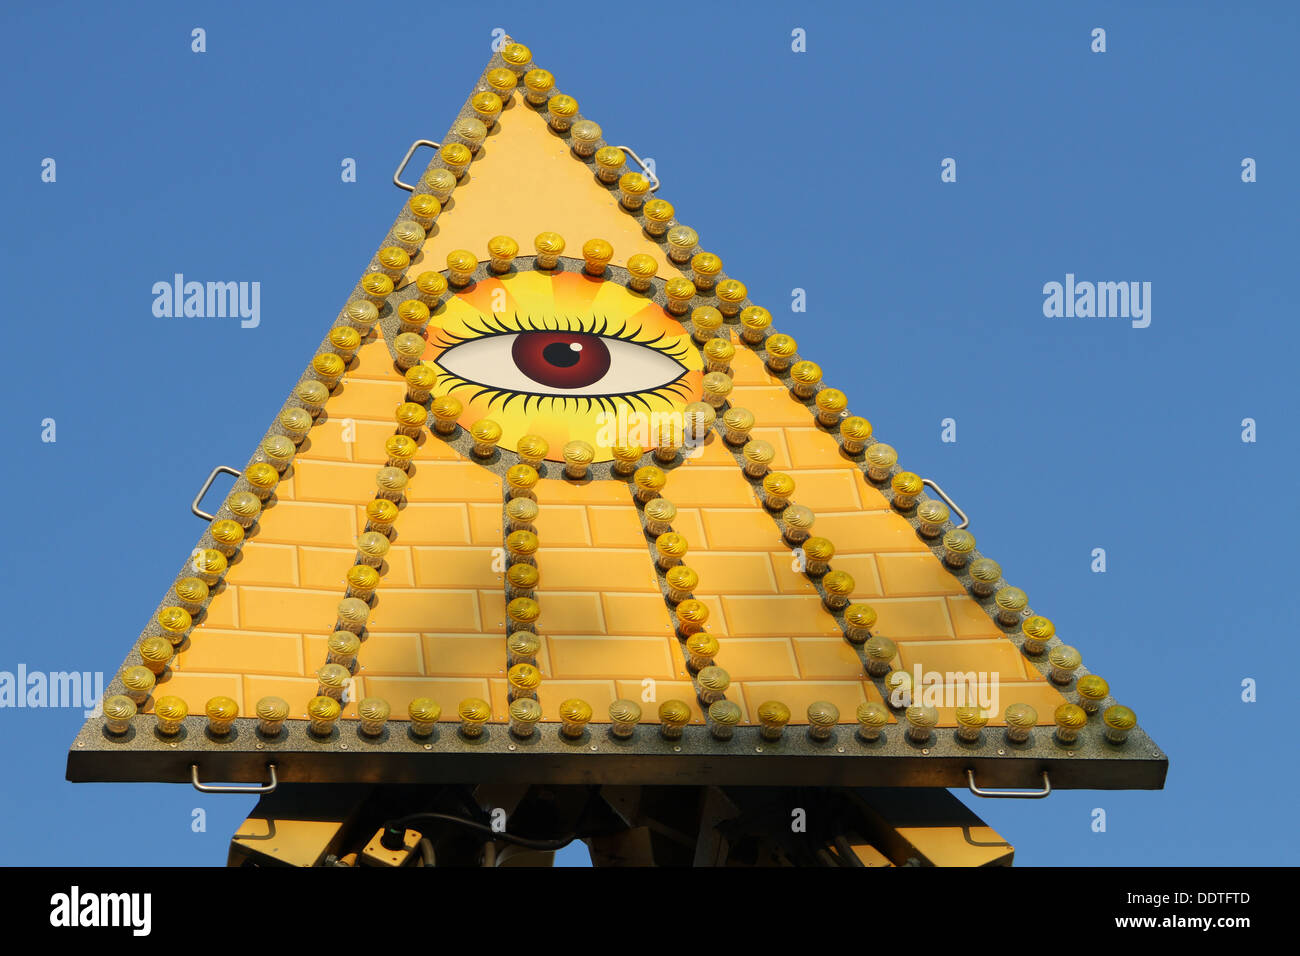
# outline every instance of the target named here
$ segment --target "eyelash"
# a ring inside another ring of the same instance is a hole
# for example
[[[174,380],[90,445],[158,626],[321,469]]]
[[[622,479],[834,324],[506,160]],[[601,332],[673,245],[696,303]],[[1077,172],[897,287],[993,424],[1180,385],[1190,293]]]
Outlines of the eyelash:
[[[478,323],[466,321],[464,325],[476,335],[458,335],[441,328],[430,338],[430,344],[448,350],[458,343],[496,336],[534,331],[555,332],[578,332],[624,341],[655,350],[679,363],[689,352],[690,344],[682,343],[670,348],[658,345],[666,336],[662,333],[650,338],[642,338],[643,326],[630,329],[626,321],[616,330],[610,331],[608,318],[593,315],[588,318],[553,316],[553,323],[514,313],[508,317],[516,325],[510,326],[505,315],[480,315]],[[646,397],[667,399],[672,393],[684,398],[689,394],[682,380],[689,370],[683,367],[682,375],[672,382],[644,392],[604,396],[591,395],[571,396],[506,390],[484,385],[446,371],[439,371],[438,382],[451,383],[451,387],[478,386],[480,390],[470,397],[471,402],[487,394],[489,408],[500,402],[503,412],[515,399],[523,398],[525,415],[532,400],[540,411],[544,402],[551,410],[590,412],[594,407],[612,413],[617,411],[619,398],[628,403],[639,402],[648,412],[652,411]]]

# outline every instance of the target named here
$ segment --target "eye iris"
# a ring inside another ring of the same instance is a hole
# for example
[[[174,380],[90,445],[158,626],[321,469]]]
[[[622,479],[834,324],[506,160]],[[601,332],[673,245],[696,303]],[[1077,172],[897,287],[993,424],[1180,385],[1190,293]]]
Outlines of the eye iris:
[[[535,381],[553,388],[582,388],[601,380],[610,368],[610,352],[599,336],[580,333],[556,332],[524,332],[517,335],[512,347],[512,358],[519,370]]]

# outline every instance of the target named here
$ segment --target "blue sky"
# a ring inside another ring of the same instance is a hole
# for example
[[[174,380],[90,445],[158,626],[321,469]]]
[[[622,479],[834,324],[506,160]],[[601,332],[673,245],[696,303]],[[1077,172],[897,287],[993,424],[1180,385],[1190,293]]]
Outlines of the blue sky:
[[[607,136],[655,159],[665,196],[825,371],[912,470],[938,480],[969,514],[981,548],[1052,619],[1172,758],[1164,792],[1060,792],[1042,802],[966,800],[1016,846],[1019,864],[1295,864],[1292,728],[1297,607],[1288,534],[1294,528],[1297,197],[1297,15],[1295,4],[791,4],[606,6],[502,3],[382,11],[356,4],[132,4],[127,7],[49,2],[0,12],[5,127],[3,264],[12,353],[4,377],[7,620],[0,670],[114,670],[201,530],[187,503],[212,465],[244,462],[405,199],[389,176],[409,142],[443,134],[487,59],[496,26],[528,44]],[[0,710],[1,863],[216,864],[252,799],[204,797],[181,785],[70,785],[63,781],[65,752],[82,719],[76,710]],[[200,279],[261,281],[261,324],[153,317],[151,286],[179,271]],[[1151,323],[1043,316],[1043,285],[1070,274],[1082,280],[1151,282]],[[794,287],[807,290],[807,314],[787,310]],[[940,420],[957,419],[957,443],[940,442]],[[342,158],[356,158],[358,182],[340,182]],[[192,28],[207,30],[207,53],[190,52]],[[1095,547],[1107,549],[1107,573],[1089,570]],[[1090,52],[1093,28],[1106,29],[1106,53]],[[57,420],[57,443],[40,441],[44,418]],[[939,181],[944,158],[956,159],[957,182]],[[1241,701],[1243,679],[1258,681],[1258,702]],[[1256,160],[1258,182],[1241,182],[1243,158]],[[56,159],[57,182],[40,181],[44,157]],[[791,52],[792,29],[806,30],[807,52]],[[1090,829],[1094,807],[1107,810],[1106,833]],[[1243,418],[1257,421],[1257,442],[1241,441]],[[192,832],[193,809],[206,811],[206,832]]]

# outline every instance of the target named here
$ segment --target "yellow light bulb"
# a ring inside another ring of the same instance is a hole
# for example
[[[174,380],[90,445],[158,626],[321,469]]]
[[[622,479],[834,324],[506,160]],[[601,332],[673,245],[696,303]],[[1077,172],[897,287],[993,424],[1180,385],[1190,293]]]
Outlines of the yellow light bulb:
[[[602,131],[599,125],[589,120],[579,120],[570,126],[570,144],[574,154],[585,158],[593,155],[602,137]]]
[[[490,267],[495,273],[502,274],[509,271],[519,251],[519,245],[511,236],[499,235],[490,239],[488,243],[488,249],[490,260]]]
[[[435,431],[445,435],[454,433],[457,427],[457,421],[463,413],[463,405],[459,400],[451,396],[444,396],[432,401],[430,411],[435,420]]]
[[[952,567],[958,568],[965,567],[976,547],[976,540],[971,533],[963,529],[952,529],[943,536],[943,543],[945,550],[944,562]]]
[[[938,713],[936,707],[925,705],[913,705],[907,707],[905,711],[905,718],[908,724],[908,737],[916,743],[924,743],[928,741],[938,721]]]
[[[573,97],[563,94],[552,95],[547,101],[548,122],[551,128],[558,132],[567,131],[578,114],[579,109],[578,102]]]
[[[908,511],[915,507],[918,496],[923,489],[922,479],[917,474],[906,471],[902,471],[893,475],[890,483],[893,496],[891,503],[894,508],[900,511]]]
[[[343,578],[347,580],[347,597],[358,597],[365,601],[372,595],[380,582],[380,573],[368,564],[352,564]]]
[[[520,458],[522,463],[536,469],[545,458],[549,451],[549,443],[543,438],[536,435],[523,435],[516,444],[516,451]]]
[[[613,736],[623,739],[631,737],[634,733],[642,715],[641,707],[634,701],[623,699],[619,699],[612,702],[609,706],[609,715],[611,723],[610,731]]]
[[[986,597],[992,595],[995,591],[997,582],[1001,579],[1002,572],[1000,566],[993,560],[981,557],[970,562],[969,569],[972,593],[979,597]]]
[[[515,736],[526,739],[532,736],[542,716],[542,708],[536,700],[526,697],[521,697],[509,703],[510,732]]]
[[[561,235],[552,231],[545,231],[540,233],[535,237],[534,246],[536,253],[535,266],[540,269],[553,269],[557,267],[560,254],[564,251],[565,241]]]
[[[566,443],[560,451],[565,463],[565,473],[568,478],[575,480],[585,479],[588,468],[595,459],[595,448],[585,441],[575,440]]]
[[[408,202],[408,210],[413,220],[423,227],[426,231],[430,229],[434,221],[441,213],[442,205],[439,199],[430,193],[413,193]]]
[[[679,603],[689,598],[699,583],[699,574],[694,570],[684,565],[676,565],[666,571],[664,577],[668,592],[668,599],[675,603]]]
[[[167,638],[160,636],[145,637],[140,643],[139,649],[143,665],[156,675],[162,674],[173,657],[175,652],[172,644]]]
[[[688,262],[697,250],[699,238],[697,232],[689,226],[677,224],[668,228],[666,232],[666,246],[669,259],[676,264],[681,265]]]
[[[430,309],[421,299],[411,299],[403,302],[397,307],[397,314],[402,332],[418,332],[424,329],[430,319]]]
[[[1076,692],[1079,698],[1079,703],[1090,715],[1099,712],[1101,703],[1109,696],[1108,682],[1099,676],[1090,674],[1079,678],[1076,684]]]
[[[529,67],[532,62],[533,57],[530,49],[522,43],[512,42],[505,45],[500,52],[503,61],[511,71],[517,75],[524,73]],[[537,73],[546,71],[533,71]]]
[[[641,253],[629,257],[626,267],[629,275],[628,284],[633,291],[643,292],[647,291],[658,270],[658,264],[652,255]]]
[[[1053,715],[1056,726],[1056,735],[1062,744],[1071,744],[1076,742],[1079,733],[1087,724],[1087,713],[1078,705],[1066,703],[1056,708]]]
[[[872,438],[873,428],[868,420],[860,416],[850,416],[842,419],[839,426],[843,450],[848,454],[856,456],[861,453]]]
[[[461,701],[458,707],[458,715],[461,721],[460,730],[463,735],[469,738],[482,737],[484,726],[491,716],[491,707],[488,702],[480,698],[468,698]]]
[[[686,313],[690,302],[696,293],[695,285],[688,279],[681,277],[670,278],[665,285],[665,294],[667,311],[674,315],[682,315]]]
[[[722,271],[722,259],[715,254],[701,251],[692,256],[690,263],[690,268],[693,273],[693,282],[697,289],[704,290],[712,289]]]
[[[507,614],[516,630],[528,630],[534,625],[540,614],[540,607],[534,599],[520,597],[514,599],[507,604]]]
[[[1073,680],[1075,672],[1081,665],[1081,656],[1078,650],[1071,646],[1062,644],[1052,648],[1049,654],[1049,678],[1053,683],[1064,686],[1069,684]]]
[[[867,701],[857,706],[855,715],[858,721],[858,736],[863,740],[868,742],[878,740],[883,729],[888,725],[890,718],[888,712],[884,706],[874,701]]]
[[[809,737],[814,740],[823,741],[830,739],[840,716],[838,708],[830,701],[815,701],[807,707],[808,731]]]
[[[874,443],[866,448],[865,453],[868,475],[871,480],[877,482],[883,482],[889,480],[892,469],[897,462],[897,453],[892,446],[882,443]]]
[[[777,701],[765,701],[758,706],[757,715],[761,725],[761,736],[766,740],[776,740],[780,738],[792,715],[790,709],[784,703]]]
[[[294,396],[308,413],[314,416],[319,414],[328,398],[330,393],[329,388],[322,382],[312,379],[308,379],[300,382],[294,389]],[[348,325],[353,332],[357,331]]]
[[[474,441],[473,454],[484,459],[490,457],[495,453],[497,445],[501,439],[503,432],[502,426],[498,423],[489,419],[481,419],[471,424],[470,433]]]
[[[255,711],[258,721],[258,732],[267,737],[274,737],[279,734],[289,713],[289,703],[282,698],[275,696],[266,696],[261,698],[256,702]]]
[[[733,405],[723,413],[722,420],[724,427],[724,438],[730,445],[743,445],[748,442],[750,433],[755,423],[754,415],[749,410]],[[706,383],[710,376],[706,374]]]
[[[1105,735],[1108,741],[1115,744],[1123,744],[1127,739],[1129,733],[1137,726],[1136,714],[1127,707],[1116,704],[1106,709],[1102,716],[1105,728]]]
[[[381,736],[391,712],[390,704],[385,699],[374,697],[367,697],[359,701],[357,711],[359,722],[359,729],[363,735],[371,737]]]
[[[1006,708],[1004,714],[1006,725],[1006,736],[1008,741],[1014,743],[1023,743],[1027,741],[1038,720],[1037,710],[1027,703],[1013,703]]]
[[[433,307],[447,291],[448,285],[446,278],[439,273],[431,270],[426,270],[416,277],[415,283],[424,304],[429,307]]]
[[[161,735],[172,736],[179,733],[188,714],[188,707],[185,701],[178,696],[163,696],[155,700],[154,711],[157,732]]]
[[[672,223],[675,211],[671,203],[661,199],[649,199],[644,204],[642,208],[644,222],[643,226],[647,234],[657,237],[665,235]]]
[[[691,720],[692,710],[689,704],[684,701],[672,698],[661,703],[658,710],[661,734],[667,739],[680,739],[686,724]]]
[[[717,372],[728,373],[735,354],[735,347],[727,338],[715,337],[707,340],[702,348],[708,372]]]
[[[128,697],[121,695],[114,695],[105,699],[103,705],[103,712],[105,720],[105,728],[109,734],[120,735],[127,733],[130,729],[132,719],[138,713],[137,704]]]
[[[850,642],[860,644],[868,641],[871,637],[870,629],[875,626],[877,619],[877,612],[867,604],[855,603],[850,605],[845,609],[844,616],[846,637]]]
[[[725,700],[718,700],[710,704],[708,710],[708,719],[710,732],[715,739],[725,741],[733,738],[735,728],[739,723],[742,717],[741,707],[733,701]]]
[[[747,298],[747,289],[745,285],[737,280],[729,278],[716,283],[715,294],[718,300],[720,310],[724,316],[731,317],[737,316]]]
[[[423,187],[443,205],[447,202],[457,183],[457,176],[453,171],[444,167],[438,166],[430,169],[426,172],[422,180]]]
[[[686,645],[689,656],[688,665],[692,672],[697,672],[712,665],[714,659],[719,652],[720,646],[717,638],[705,631],[701,630],[687,638]]]
[[[528,102],[536,106],[545,103],[554,85],[554,77],[550,72],[543,69],[531,69],[525,73],[523,80],[525,91],[525,96]]]
[[[610,184],[617,182],[620,177],[626,161],[624,151],[613,146],[605,146],[597,149],[594,155],[594,163],[597,178],[603,183]]]
[[[585,271],[589,274],[595,276],[603,275],[614,254],[613,246],[604,239],[590,239],[582,246],[582,252],[585,263]]]
[[[587,724],[592,718],[593,710],[590,704],[584,700],[576,698],[570,698],[562,702],[559,708],[560,724],[560,731],[563,736],[573,739],[580,738],[583,734]]]
[[[514,69],[504,68],[495,68],[487,71],[484,78],[491,89],[503,103],[511,98],[518,83],[518,77]]]
[[[864,643],[864,649],[867,660],[867,672],[874,677],[883,677],[891,672],[894,662],[898,656],[898,650],[896,644],[887,637],[880,635],[873,635]]]
[[[697,343],[704,343],[712,339],[724,323],[724,317],[720,310],[712,306],[701,306],[694,309],[691,313],[690,321],[692,330],[692,336]]]
[[[489,129],[494,125],[504,106],[502,98],[495,92],[486,89],[471,96],[470,104],[477,118],[485,124]]]
[[[309,700],[307,709],[310,731],[314,734],[321,737],[329,737],[333,732],[335,724],[341,712],[341,707],[339,701],[329,696],[315,696]]]
[[[412,735],[419,738],[425,738],[432,734],[441,716],[441,708],[432,698],[423,697],[413,699],[408,706],[408,716],[410,720],[409,730]]]
[[[217,696],[208,700],[205,707],[209,733],[215,736],[224,736],[229,733],[239,713],[239,707],[235,700],[227,696]]]
[[[990,717],[984,708],[978,706],[964,706],[956,708],[955,717],[957,724],[957,737],[961,740],[967,742],[978,742],[982,730],[987,724]]]
[[[477,257],[470,250],[458,249],[449,252],[446,257],[449,284],[459,287],[467,285],[471,280],[478,265]]]

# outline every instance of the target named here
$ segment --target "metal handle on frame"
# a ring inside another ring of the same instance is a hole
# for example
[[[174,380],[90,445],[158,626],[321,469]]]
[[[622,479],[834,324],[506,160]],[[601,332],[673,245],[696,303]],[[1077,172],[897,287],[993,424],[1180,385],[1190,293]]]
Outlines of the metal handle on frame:
[[[205,512],[199,507],[200,503],[209,490],[217,475],[221,473],[227,473],[237,478],[241,475],[240,471],[229,466],[218,466],[212,470],[190,506],[193,514],[209,522],[215,519],[215,515]]]
[[[927,478],[922,478],[922,484],[930,488],[948,505],[951,510],[961,518],[961,522],[955,526],[959,529],[964,529],[968,527],[970,522],[968,517],[951,498],[948,494],[941,489],[935,482]]]
[[[423,146],[428,146],[436,150],[440,148],[440,144],[431,140],[420,139],[413,142],[406,152],[393,176],[393,184],[409,192],[414,192],[415,187],[401,181],[400,177],[418,147]]]
[[[975,782],[974,769],[966,769],[969,792],[977,796],[985,798],[1008,798],[1037,799],[1046,797],[1052,793],[1048,771],[1041,771],[1044,784],[1042,790],[988,790],[978,787]]]
[[[629,147],[624,145],[616,146],[636,162],[649,178],[652,184],[649,191],[652,193],[658,190],[660,186],[660,181],[653,170]]]
[[[199,769],[197,764],[191,764],[191,782],[193,787],[200,792],[214,794],[268,794],[273,792],[277,789],[278,783],[275,764],[269,762],[268,767],[271,783],[263,785],[214,785],[202,784],[199,780],[198,775]]]

